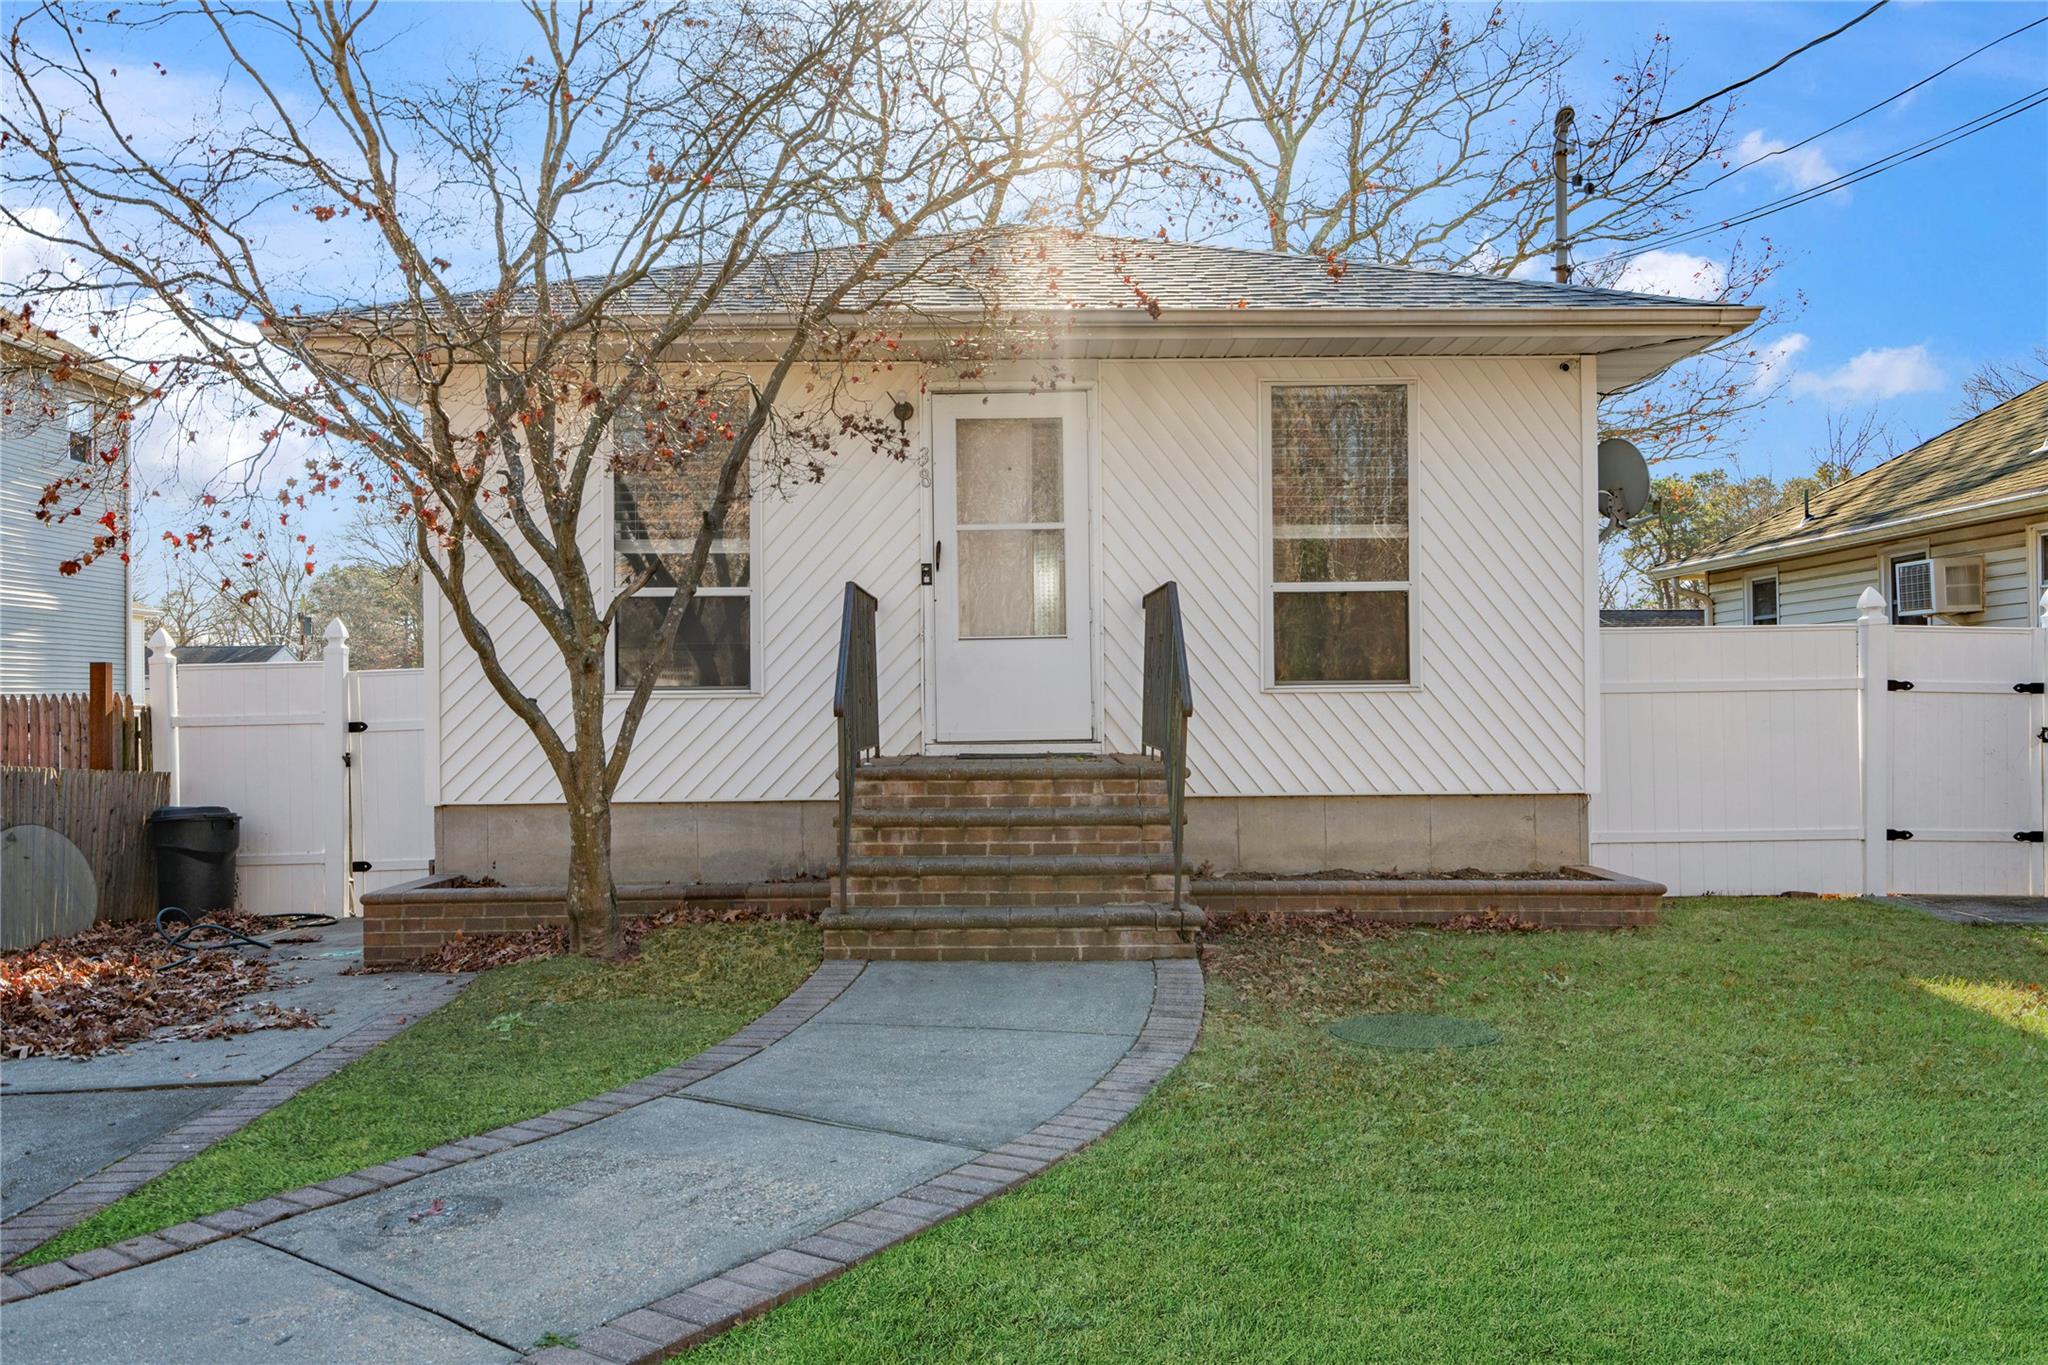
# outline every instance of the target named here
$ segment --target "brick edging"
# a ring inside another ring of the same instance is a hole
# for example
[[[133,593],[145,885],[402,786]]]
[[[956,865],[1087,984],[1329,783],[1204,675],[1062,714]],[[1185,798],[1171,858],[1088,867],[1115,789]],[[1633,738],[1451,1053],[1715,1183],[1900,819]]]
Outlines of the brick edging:
[[[400,1185],[420,1176],[589,1124],[653,1099],[669,1096],[720,1072],[784,1038],[838,997],[864,969],[863,962],[823,962],[793,993],[733,1035],[677,1065],[586,1100],[480,1134],[294,1190],[286,1191],[106,1247],[0,1275],[0,1303],[7,1303],[117,1273],[220,1240],[238,1236],[304,1212]],[[329,1046],[337,1048],[375,1026],[368,1026]],[[364,1043],[355,1056],[375,1045],[376,1040]]]
[[[372,1019],[261,1081],[238,1087],[230,1099],[200,1112],[99,1171],[81,1178],[0,1223],[0,1264],[8,1264],[140,1188],[144,1184],[246,1127],[250,1123],[394,1036],[431,1010],[389,1013]],[[451,974],[451,980],[465,986],[474,974]]]
[[[694,1346],[817,1287],[877,1253],[1019,1185],[1113,1130],[1193,1048],[1203,1017],[1203,981],[1198,961],[1180,959],[1155,961],[1152,1009],[1133,1046],[1102,1079],[1067,1107],[1022,1136],[807,1236],[576,1335],[576,1347],[552,1347],[523,1356],[524,1365],[642,1365]]]

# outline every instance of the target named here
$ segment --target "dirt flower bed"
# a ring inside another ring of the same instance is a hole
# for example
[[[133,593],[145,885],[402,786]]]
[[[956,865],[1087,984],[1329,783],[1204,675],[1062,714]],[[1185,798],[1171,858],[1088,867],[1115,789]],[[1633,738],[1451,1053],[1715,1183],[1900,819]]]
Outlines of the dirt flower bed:
[[[555,956],[568,952],[568,935],[565,925],[517,933],[457,936],[426,957],[395,966],[352,969],[365,971],[400,970],[439,973],[482,972],[520,962]],[[698,909],[677,906],[653,915],[622,920],[621,930],[630,956],[648,935],[673,925],[749,921],[815,921],[816,911],[764,911],[741,907]]]
[[[117,1050],[151,1035],[184,1038],[223,1037],[262,1029],[313,1027],[319,1022],[309,1011],[262,1002],[240,1007],[237,1002],[272,985],[272,966],[255,952],[203,952],[184,966],[170,965],[187,954],[164,943],[147,922],[97,925],[79,934],[0,954],[0,1056],[11,1059],[45,1056],[89,1057]],[[276,928],[259,917],[229,913],[208,916],[253,936]]]

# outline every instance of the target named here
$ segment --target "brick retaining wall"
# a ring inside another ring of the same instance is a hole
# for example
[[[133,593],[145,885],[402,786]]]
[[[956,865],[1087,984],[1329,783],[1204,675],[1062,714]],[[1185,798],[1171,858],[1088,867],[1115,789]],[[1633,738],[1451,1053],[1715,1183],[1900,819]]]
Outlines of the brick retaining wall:
[[[365,964],[390,967],[422,958],[456,937],[517,933],[567,924],[564,888],[543,886],[479,887],[447,886],[445,878],[427,878],[363,896]],[[789,882],[621,886],[617,891],[623,918],[645,917],[679,906],[707,910],[748,910],[766,914],[812,915],[824,909],[828,897],[827,884],[820,879]]]

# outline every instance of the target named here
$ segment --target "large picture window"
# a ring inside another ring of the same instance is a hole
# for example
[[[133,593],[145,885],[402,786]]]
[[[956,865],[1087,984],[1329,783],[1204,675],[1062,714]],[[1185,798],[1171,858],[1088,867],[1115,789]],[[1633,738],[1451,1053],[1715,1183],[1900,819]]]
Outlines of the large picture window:
[[[1269,389],[1268,493],[1271,680],[1275,685],[1332,684],[1404,684],[1412,681],[1410,446],[1407,386],[1398,384],[1277,385]]]
[[[667,422],[621,415],[616,426],[611,530],[617,584],[624,590],[649,571],[650,577],[619,610],[615,634],[615,686],[622,690],[633,688],[642,669],[661,651],[660,628],[675,593],[676,570],[689,561],[704,516],[715,497],[727,445],[714,439],[698,445]],[[754,685],[754,565],[751,491],[745,473],[672,644],[659,658],[655,687],[665,690],[751,690]]]

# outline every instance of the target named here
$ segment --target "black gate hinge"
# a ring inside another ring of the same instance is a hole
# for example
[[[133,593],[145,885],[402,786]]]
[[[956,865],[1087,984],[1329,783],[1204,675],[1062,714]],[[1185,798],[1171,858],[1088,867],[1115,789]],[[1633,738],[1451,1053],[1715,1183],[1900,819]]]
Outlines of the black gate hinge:
[[[348,733],[364,733],[370,728],[366,720],[351,720],[346,722],[346,729]]]
[[[1888,679],[1887,684],[1887,691],[1909,691],[1914,690],[1914,683],[1908,680]]]
[[[352,754],[345,752],[340,756],[344,767],[352,767]]]
[[[2034,695],[2042,695],[2048,692],[2048,683],[2036,681],[2015,683],[2012,688],[2016,693]]]
[[[367,872],[374,869],[371,862],[363,860],[355,860],[351,862],[351,871],[356,873]]]
[[[2013,837],[2016,841],[2028,843],[2041,843],[2048,842],[2048,833],[2040,830],[2015,832]]]
[[[1914,836],[1913,831],[1901,829],[1886,829],[1886,837],[1888,841],[1910,841]]]

